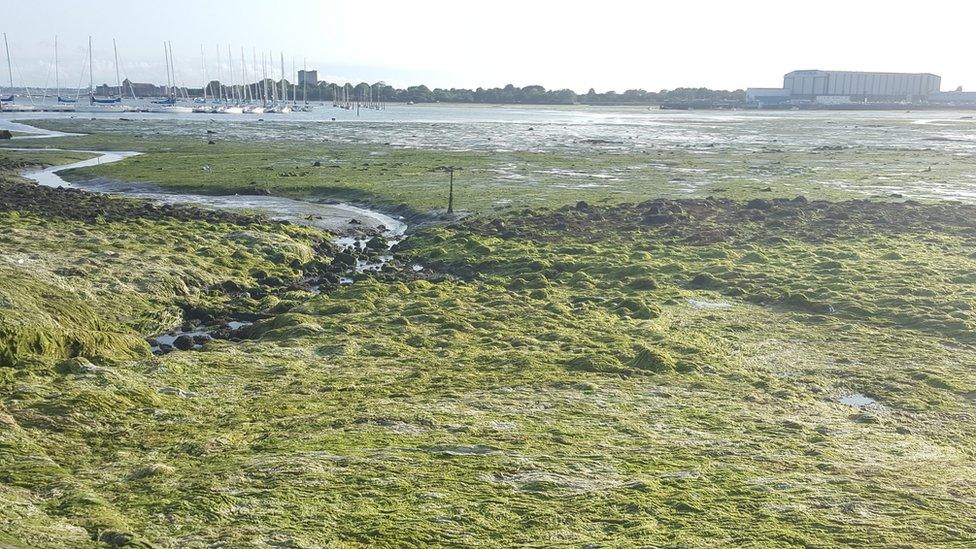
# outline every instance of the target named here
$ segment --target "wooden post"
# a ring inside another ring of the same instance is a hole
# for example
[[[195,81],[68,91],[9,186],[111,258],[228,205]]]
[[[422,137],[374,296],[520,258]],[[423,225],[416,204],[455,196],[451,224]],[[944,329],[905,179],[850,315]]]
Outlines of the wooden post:
[[[453,199],[454,199],[453,195],[454,173],[454,169],[452,166],[449,170],[450,176],[449,199],[448,207],[447,212],[449,214],[453,214]]]

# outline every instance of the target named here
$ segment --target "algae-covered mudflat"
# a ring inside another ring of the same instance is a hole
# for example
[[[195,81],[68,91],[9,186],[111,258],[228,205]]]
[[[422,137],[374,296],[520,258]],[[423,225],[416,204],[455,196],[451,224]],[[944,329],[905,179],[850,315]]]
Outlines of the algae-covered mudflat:
[[[37,125],[87,135],[15,142],[17,147],[142,151],[143,155],[66,174],[72,182],[123,181],[179,193],[259,193],[318,200],[332,198],[403,213],[412,224],[408,238],[386,251],[381,236],[352,251],[323,230],[272,221],[259,214],[158,205],[71,190],[38,188],[16,175],[23,166],[80,160],[71,153],[4,151],[0,207],[0,544],[12,546],[512,546],[967,546],[976,543],[976,309],[976,206],[967,204],[974,158],[963,137],[968,119],[923,123],[903,113],[834,124],[805,118],[676,120],[654,138],[655,124],[625,128],[535,120],[530,125],[414,122],[394,125],[266,122],[44,120]],[[209,325],[223,326],[188,349],[154,355],[144,337]],[[446,216],[446,166],[458,166],[456,206],[465,216]],[[389,256],[380,270],[357,272],[353,266]],[[631,132],[637,145],[606,135]]]

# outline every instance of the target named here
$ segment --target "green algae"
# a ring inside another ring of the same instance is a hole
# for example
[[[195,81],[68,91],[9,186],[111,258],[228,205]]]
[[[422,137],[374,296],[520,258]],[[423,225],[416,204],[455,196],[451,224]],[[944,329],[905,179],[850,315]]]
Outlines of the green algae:
[[[67,151],[31,151],[11,150],[0,147],[0,171],[9,171],[31,167],[40,167],[55,166],[73,163],[89,159],[95,157],[94,153]]]
[[[197,315],[207,318],[240,310],[259,315],[281,304],[271,296],[258,300],[244,293],[225,290],[258,287],[271,276],[290,282],[300,277],[304,265],[327,258],[318,254],[329,235],[305,227],[261,225],[243,226],[227,223],[139,218],[93,224],[13,211],[0,213],[0,222],[5,226],[0,242],[4,254],[0,269],[0,364],[10,366],[20,357],[33,356],[56,360],[77,356],[90,358],[131,359],[149,352],[141,337],[164,332]]]
[[[104,178],[153,183],[175,191],[216,194],[265,193],[295,197],[324,196],[391,208],[403,205],[420,212],[446,209],[448,186],[440,167],[448,165],[462,168],[456,179],[456,206],[462,211],[486,214],[528,207],[556,206],[583,201],[594,204],[633,202],[660,197],[673,198],[719,196],[733,199],[810,197],[835,200],[868,197],[879,199],[966,197],[968,176],[976,167],[969,156],[934,149],[846,148],[831,151],[693,147],[621,148],[602,149],[576,143],[550,150],[512,151],[481,148],[409,147],[362,141],[272,139],[262,135],[232,134],[208,145],[207,123],[192,123],[194,134],[187,135],[185,125],[162,121],[39,120],[30,123],[46,128],[93,134],[79,137],[19,141],[21,146],[53,146],[99,150],[138,150],[146,154],[116,163],[82,169],[68,175],[75,179]]]
[[[291,260],[314,261],[321,233],[289,226],[140,218],[87,222],[25,211],[0,213],[2,267],[31,284],[15,314],[38,318],[61,303],[79,317],[131,335],[181,322],[186,307],[262,311],[269,316],[246,330],[247,341],[211,341],[202,350],[165,355],[57,360],[18,354],[18,368],[0,367],[0,493],[9,504],[0,514],[0,541],[13,545],[78,546],[146,540],[163,546],[374,545],[852,546],[968,545],[976,541],[973,403],[976,353],[969,331],[975,286],[971,212],[960,206],[711,202],[525,211],[420,230],[397,249],[398,260],[444,274],[442,282],[361,277],[356,283],[319,296],[282,294],[263,301],[207,291],[229,282],[249,289],[269,275],[294,280]],[[851,393],[870,395],[878,404],[862,410],[838,401]]]

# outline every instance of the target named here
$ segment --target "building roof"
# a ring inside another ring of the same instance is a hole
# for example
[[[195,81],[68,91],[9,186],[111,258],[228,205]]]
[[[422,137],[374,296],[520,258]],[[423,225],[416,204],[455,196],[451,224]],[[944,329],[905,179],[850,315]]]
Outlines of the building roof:
[[[797,74],[833,73],[838,74],[867,74],[886,75],[909,76],[926,76],[939,77],[938,75],[931,73],[918,73],[896,72],[874,71],[854,71],[832,70],[808,69],[806,70],[797,70],[789,72],[786,76]]]

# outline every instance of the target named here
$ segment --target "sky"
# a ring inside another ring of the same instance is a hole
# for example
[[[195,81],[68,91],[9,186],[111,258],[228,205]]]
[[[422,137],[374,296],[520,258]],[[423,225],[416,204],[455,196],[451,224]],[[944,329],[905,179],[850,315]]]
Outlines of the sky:
[[[276,78],[280,70],[280,52],[284,52],[287,75],[304,64],[319,71],[320,79],[343,82],[382,81],[401,87],[416,85],[470,88],[538,84],[552,89],[569,88],[579,92],[636,89],[654,90],[703,86],[718,89],[781,86],[783,73],[798,69],[858,70],[935,73],[943,77],[943,89],[976,89],[972,25],[976,18],[976,2],[968,0],[914,2],[861,0],[802,2],[756,0],[673,2],[606,0],[498,0],[474,2],[459,0],[230,1],[170,0],[155,2],[107,0],[35,0],[6,3],[0,16],[0,30],[8,35],[15,85],[54,86],[54,36],[59,36],[61,85],[88,84],[83,75],[88,39],[92,35],[95,83],[116,83],[112,39],[117,41],[124,79],[166,82],[163,41],[171,41],[179,84],[198,87],[204,79],[204,55],[209,79],[217,77],[219,44],[222,74],[228,81],[227,45],[231,49],[234,79],[240,80],[241,47],[246,51],[249,72],[254,75],[253,52],[273,52]],[[8,85],[5,67],[0,72],[0,85]]]

